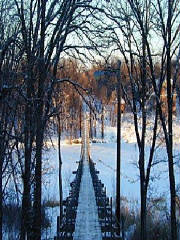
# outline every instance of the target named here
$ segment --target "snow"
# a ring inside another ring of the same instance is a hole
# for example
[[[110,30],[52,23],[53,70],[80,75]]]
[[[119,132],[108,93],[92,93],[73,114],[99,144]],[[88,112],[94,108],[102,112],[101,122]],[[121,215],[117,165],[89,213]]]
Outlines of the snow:
[[[49,151],[45,153],[44,158],[44,167],[47,169],[46,172],[43,176],[43,190],[42,188],[43,195],[42,200],[43,198],[43,202],[50,201],[59,201],[59,190],[58,167],[58,153],[57,151],[58,147],[58,143],[56,138],[53,139],[54,147],[55,148],[51,147]],[[63,164],[62,165],[62,173],[63,175],[62,179],[63,191],[63,197],[65,200],[67,196],[68,198],[70,188],[70,184],[73,180],[74,176],[71,172],[77,169],[77,163],[80,159],[81,145],[79,144],[70,145],[63,142],[61,147],[62,147],[61,151]],[[59,216],[59,207],[50,207],[52,208],[47,208],[46,212],[51,223],[51,226],[44,232],[43,239],[53,239],[56,234],[57,222],[57,216]]]
[[[138,157],[138,149],[135,136],[132,116],[128,114],[122,115],[122,137],[121,168],[121,193],[127,200],[127,207],[139,209],[140,195],[139,172],[137,165]],[[107,195],[115,198],[115,191],[116,147],[116,127],[105,127],[105,139],[106,143],[91,143],[90,150],[92,159],[96,164],[96,169],[100,171],[99,177],[106,187]],[[149,192],[149,197],[162,197],[169,198],[169,186],[167,157],[166,152],[165,145],[161,144],[156,150],[155,157],[160,163],[154,166],[152,170]],[[55,200],[59,200],[58,183],[58,168],[57,139],[53,139],[53,141],[55,148],[51,148],[49,152],[45,154],[47,169],[51,169],[50,173],[44,175],[43,179],[46,183],[43,189],[43,198],[47,200],[50,199]],[[73,180],[74,176],[72,173],[77,167],[76,161],[79,161],[81,150],[81,144],[67,144],[64,140],[61,145],[63,166],[62,164],[63,181],[63,194],[64,200],[68,195],[70,182]],[[175,150],[174,154],[176,157],[177,162],[179,162],[180,148],[180,119],[176,119],[174,123],[174,136]],[[56,217],[59,211],[53,210],[54,221],[52,222],[51,233],[51,237],[55,235],[56,229]],[[176,165],[175,167],[176,185],[180,185],[180,168]],[[149,138],[151,131],[150,125],[147,130],[147,135]],[[147,144],[146,151],[148,157],[150,148]]]
[[[124,142],[131,143],[135,143],[137,142],[135,133],[132,114],[128,113],[124,114],[122,114],[121,129],[122,138]],[[180,121],[179,116],[180,118],[180,114],[179,113],[178,117],[174,117],[173,122],[173,139],[175,149],[180,147],[180,129]],[[116,141],[116,127],[107,126],[110,124],[106,124],[105,131],[105,140],[109,142],[113,142]],[[146,129],[146,137],[147,143],[151,141],[152,137],[152,128],[154,121],[154,116],[148,116],[147,124]],[[157,142],[162,145],[165,146],[165,144],[166,143],[162,142],[163,134],[162,127],[159,127],[158,130],[158,137]],[[141,122],[141,118],[139,117],[138,121],[139,123]]]
[[[58,192],[59,188],[58,171],[58,151],[57,153],[58,146],[57,139],[53,139],[54,144],[54,148],[51,148],[45,155],[45,166],[47,169],[46,173],[43,177],[43,199],[46,200],[58,200],[59,198]],[[80,159],[81,146],[82,145],[78,144],[71,145],[63,143],[61,147],[62,161],[63,162],[62,167],[63,179],[62,177],[63,191],[63,195],[64,199],[68,196],[70,188],[70,184],[75,176],[71,173],[77,169],[77,163]]]

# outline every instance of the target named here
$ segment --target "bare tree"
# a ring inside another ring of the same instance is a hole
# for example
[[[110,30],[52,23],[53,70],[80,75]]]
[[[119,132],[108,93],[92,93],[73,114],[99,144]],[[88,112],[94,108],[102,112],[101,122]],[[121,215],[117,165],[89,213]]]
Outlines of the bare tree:
[[[15,121],[16,104],[12,95],[15,94],[16,82],[16,76],[15,71],[17,63],[15,61],[18,54],[15,43],[16,39],[18,35],[18,30],[13,18],[13,6],[12,2],[6,1],[0,1],[0,239],[2,239],[2,222],[3,218],[2,217],[3,213],[2,209],[3,201],[3,191],[4,193],[3,184],[6,188],[6,184],[3,183],[3,179],[4,173],[8,165],[9,165],[7,161],[9,154],[12,154],[8,150],[10,147],[10,138],[12,141],[12,134]]]
[[[171,63],[173,56],[177,55],[177,62],[178,64],[179,53],[178,55],[179,43],[178,38],[179,34],[179,30],[178,15],[179,17],[178,1],[157,1],[156,4],[152,1],[126,1],[124,2],[116,1],[115,5],[107,12],[104,13],[114,22],[114,26],[106,26],[106,28],[112,31],[112,40],[123,55],[128,72],[128,76],[130,80],[132,97],[132,104],[131,108],[134,116],[135,131],[139,148],[139,163],[141,190],[141,239],[146,239],[146,201],[151,167],[153,164],[153,155],[155,148],[158,116],[159,116],[164,130],[168,159],[171,199],[171,239],[177,239],[176,221],[175,214],[175,183],[174,172],[173,149],[172,107],[173,99],[173,93],[175,88],[177,76],[177,70],[172,77],[171,67]],[[147,106],[149,94],[148,91],[149,87],[148,82],[153,85],[153,90],[156,96],[156,109],[154,127],[150,153],[146,172],[145,169],[145,160],[146,132]],[[163,114],[160,100],[161,88],[165,78],[167,79],[167,95],[168,115],[167,119]],[[155,60],[158,58],[161,63],[161,70],[160,79],[158,82],[154,73]],[[162,47],[154,50],[151,36],[153,36],[157,33],[162,42]],[[142,124],[138,125],[138,105],[139,105],[142,118]],[[141,126],[142,130],[140,135],[139,126]],[[123,89],[127,97],[128,97],[124,88]],[[130,104],[130,99],[126,99]]]
[[[27,2],[22,0],[21,2],[14,0],[21,26],[21,43],[25,51],[25,70],[23,73],[24,77],[26,106],[25,107],[25,120],[24,124],[25,132],[25,168],[23,177],[24,187],[22,209],[22,220],[21,239],[41,239],[41,203],[42,183],[41,179],[42,165],[42,150],[44,133],[52,104],[52,94],[54,90],[54,86],[62,82],[57,80],[57,73],[59,65],[59,61],[64,54],[74,52],[76,56],[83,55],[82,49],[96,49],[96,46],[92,46],[92,42],[88,36],[89,29],[89,20],[92,16],[92,12],[96,9],[90,9],[92,2],[87,0],[85,1],[70,0],[72,1],[44,1],[40,0],[36,1],[31,0]],[[35,165],[34,188],[30,186],[32,175],[31,170],[32,162],[33,141],[35,146]],[[76,36],[77,43],[71,41],[70,38]],[[31,193],[34,189],[34,199],[31,198]],[[86,41],[79,42],[84,35]],[[31,216],[32,206],[33,201],[33,220]]]
[[[140,175],[140,185],[141,207],[141,238],[142,240],[147,238],[146,224],[147,204],[147,195],[150,177],[151,168],[153,164],[153,158],[155,149],[158,117],[158,110],[155,111],[154,123],[150,151],[149,156],[146,156],[145,149],[147,142],[146,138],[147,112],[147,107],[149,95],[149,85],[150,80],[148,68],[147,53],[146,44],[144,35],[148,36],[150,30],[149,25],[150,17],[152,17],[150,8],[148,8],[148,2],[146,1],[141,3],[137,1],[127,1],[125,2],[117,1],[111,6],[109,11],[105,11],[106,16],[115,24],[113,25],[107,25],[106,28],[111,31],[112,41],[115,45],[115,49],[120,51],[124,60],[123,64],[127,70],[127,75],[121,77],[129,79],[131,94],[130,96],[123,84],[121,84],[122,90],[125,97],[131,108],[133,114],[136,137],[139,150],[139,155],[138,164]],[[140,11],[140,21],[138,18],[138,13],[136,11]],[[141,115],[141,121],[137,120]]]
[[[160,118],[164,133],[165,140],[168,159],[169,179],[170,184],[171,212],[171,239],[177,239],[177,228],[175,208],[176,188],[174,172],[174,167],[173,144],[173,109],[172,109],[176,82],[178,78],[178,74],[180,51],[180,44],[178,39],[180,35],[179,23],[180,9],[177,7],[180,1],[163,1],[161,2],[157,0],[157,8],[155,8],[156,13],[158,17],[155,24],[163,43],[163,49],[161,57],[161,74],[160,79],[158,87],[153,72],[154,70],[153,65],[153,61],[149,42],[146,37],[146,41],[151,70],[152,75],[152,79],[154,90],[156,94],[156,99],[159,110]],[[163,114],[162,107],[160,100],[161,89],[165,78],[167,82],[167,116]],[[172,73],[172,62],[173,58],[176,58],[175,71],[176,72]]]

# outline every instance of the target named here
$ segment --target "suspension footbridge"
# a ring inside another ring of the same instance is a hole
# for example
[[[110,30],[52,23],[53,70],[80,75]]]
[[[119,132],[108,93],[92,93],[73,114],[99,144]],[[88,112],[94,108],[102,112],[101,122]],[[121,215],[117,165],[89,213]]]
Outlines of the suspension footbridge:
[[[106,190],[103,183],[99,179],[98,174],[99,172],[95,169],[95,165],[90,156],[89,131],[89,118],[87,113],[85,110],[83,120],[83,124],[81,155],[77,171],[73,172],[75,175],[74,181],[70,184],[71,188],[69,196],[63,203],[63,207],[64,211],[63,216],[61,222],[58,216],[57,223],[57,236],[54,237],[55,240],[104,240],[117,239],[115,232],[115,227],[116,223],[115,218],[112,207],[112,198],[108,198],[106,195]]]

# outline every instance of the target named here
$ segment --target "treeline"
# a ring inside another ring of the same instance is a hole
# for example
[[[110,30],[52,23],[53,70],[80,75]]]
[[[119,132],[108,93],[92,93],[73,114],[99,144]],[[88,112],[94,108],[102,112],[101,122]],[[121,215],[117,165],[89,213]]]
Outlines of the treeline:
[[[117,57],[113,55],[112,59],[100,61],[86,69],[82,68],[82,64],[77,60],[69,58],[63,61],[61,74],[60,77],[64,77],[67,76],[82,87],[89,97],[87,103],[89,105],[90,113],[90,132],[91,138],[96,138],[97,129],[96,128],[98,122],[101,126],[101,138],[104,138],[104,126],[106,121],[111,126],[116,126],[117,120],[117,96],[116,92],[117,88],[117,80],[116,67]],[[63,124],[62,125],[62,132],[68,137],[71,143],[73,139],[81,137],[82,104],[83,98],[76,90],[71,88],[71,85],[64,84],[63,94],[64,92],[63,104],[64,114],[61,114]],[[130,76],[125,62],[122,59],[122,64],[120,73],[121,75],[122,95],[121,108],[122,112],[132,112],[132,107],[130,103],[133,101],[133,96],[131,86]],[[149,67],[147,66],[146,70],[148,75],[146,82],[146,88],[147,102],[146,106],[147,114],[149,117],[156,108],[156,101],[151,80]],[[141,102],[141,84],[140,79],[141,65],[136,61],[135,70],[136,74],[134,76],[134,96],[137,109],[137,115],[140,116],[142,103]],[[166,79],[164,79],[160,92],[160,98],[163,114],[165,116],[167,116],[167,94],[166,96],[167,84]],[[173,115],[177,115],[176,104],[178,109],[178,103],[180,98],[179,85],[179,81],[176,82],[173,92],[173,101],[172,105],[174,106]],[[154,68],[154,75],[158,85],[160,83],[161,73],[161,67],[159,62],[156,62]],[[172,72],[176,73],[176,61],[172,60]]]

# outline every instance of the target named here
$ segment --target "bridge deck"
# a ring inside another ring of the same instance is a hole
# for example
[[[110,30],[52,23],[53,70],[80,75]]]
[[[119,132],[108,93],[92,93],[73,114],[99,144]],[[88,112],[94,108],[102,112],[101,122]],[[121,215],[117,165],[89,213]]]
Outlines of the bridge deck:
[[[102,235],[98,217],[98,212],[95,198],[95,194],[89,167],[88,142],[87,144],[88,138],[88,133],[87,128],[88,130],[86,119],[84,122],[84,140],[83,167],[83,171],[81,181],[79,196],[75,227],[74,238],[72,239],[77,240],[102,240]]]
[[[89,165],[87,161],[84,161],[83,169],[83,173],[81,182],[80,189],[78,204],[76,220],[74,238],[74,240],[94,240],[94,239],[98,240],[102,240],[101,229],[98,218],[98,213],[95,199],[95,195],[91,177],[89,169]]]

